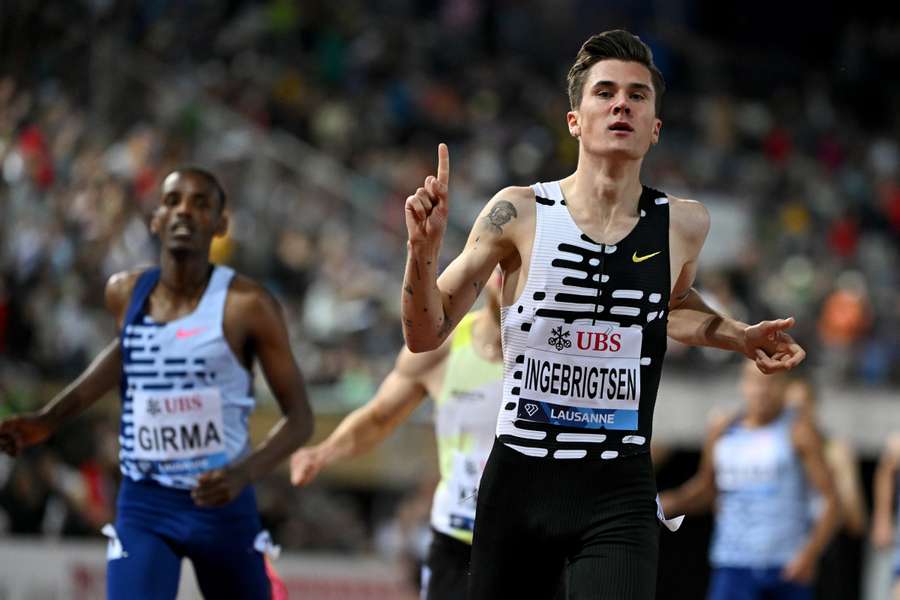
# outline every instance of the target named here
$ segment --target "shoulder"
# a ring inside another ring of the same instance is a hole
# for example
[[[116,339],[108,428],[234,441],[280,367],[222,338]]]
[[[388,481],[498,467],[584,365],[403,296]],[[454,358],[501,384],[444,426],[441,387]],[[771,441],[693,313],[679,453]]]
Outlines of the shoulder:
[[[510,186],[499,190],[488,202],[483,210],[483,216],[499,216],[513,220],[521,218],[534,213],[535,193],[530,187]]]
[[[122,271],[114,274],[108,278],[105,288],[105,303],[109,312],[113,314],[116,318],[120,318],[126,309],[138,278],[147,269],[133,269],[135,270]]]
[[[228,299],[226,305],[226,317],[235,318],[249,324],[253,330],[254,324],[279,322],[283,320],[281,305],[272,293],[259,283],[240,273],[235,273],[228,290]]]
[[[668,196],[670,209],[670,228],[681,237],[688,241],[701,242],[705,239],[710,227],[710,219],[709,212],[703,204],[695,200],[678,198],[673,196]]]
[[[228,289],[228,303],[234,307],[242,318],[265,316],[280,314],[281,309],[280,304],[273,294],[262,285],[254,280],[236,272]]]
[[[482,209],[470,233],[470,240],[476,243],[471,247],[477,247],[477,242],[482,239],[490,241],[490,244],[504,246],[508,244],[515,244],[514,240],[519,239],[527,232],[531,231],[535,213],[535,193],[528,187],[512,186],[503,189],[496,193]]]
[[[738,417],[739,413],[734,410],[715,409],[709,413],[707,421],[707,441],[714,442],[721,438]]]
[[[530,204],[534,202],[535,196],[534,190],[528,186],[508,186],[497,192],[493,197],[490,202],[501,201],[509,202],[515,205],[525,206],[525,204]]]

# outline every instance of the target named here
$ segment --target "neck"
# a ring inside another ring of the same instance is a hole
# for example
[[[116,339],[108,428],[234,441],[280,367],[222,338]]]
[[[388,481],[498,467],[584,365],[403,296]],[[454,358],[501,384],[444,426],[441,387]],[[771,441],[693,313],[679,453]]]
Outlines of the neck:
[[[193,298],[200,294],[206,286],[210,265],[207,255],[198,254],[178,255],[168,252],[162,252],[161,263],[160,283],[171,295],[180,297]]]
[[[752,427],[763,427],[775,421],[780,415],[781,411],[773,414],[766,414],[748,413],[746,416],[744,421],[747,426]]]
[[[576,208],[587,205],[610,214],[616,214],[623,210],[630,214],[636,214],[638,203],[642,190],[640,179],[641,160],[624,159],[590,155],[581,145],[577,170],[563,181],[564,193],[569,204]]]

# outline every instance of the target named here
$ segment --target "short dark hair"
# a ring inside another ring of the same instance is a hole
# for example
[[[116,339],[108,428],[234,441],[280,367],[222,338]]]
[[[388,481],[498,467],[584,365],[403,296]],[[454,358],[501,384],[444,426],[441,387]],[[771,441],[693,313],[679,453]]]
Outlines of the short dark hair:
[[[572,111],[579,108],[586,76],[592,66],[602,60],[614,59],[639,63],[647,67],[650,72],[655,95],[655,114],[660,115],[662,98],[665,91],[665,80],[653,61],[652,51],[639,37],[622,29],[603,32],[592,36],[581,47],[567,76],[568,92]]]
[[[183,166],[173,170],[169,175],[176,173],[192,175],[206,179],[207,183],[213,188],[220,201],[219,211],[225,210],[227,196],[225,190],[218,180],[216,176],[209,171],[203,168],[195,166]]]

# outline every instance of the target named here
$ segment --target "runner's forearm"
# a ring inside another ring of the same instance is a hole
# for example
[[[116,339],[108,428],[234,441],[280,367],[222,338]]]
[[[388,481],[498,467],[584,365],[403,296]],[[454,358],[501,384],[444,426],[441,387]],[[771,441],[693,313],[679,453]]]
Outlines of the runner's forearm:
[[[256,481],[269,473],[292,453],[309,439],[313,428],[311,412],[307,411],[297,415],[289,414],[285,416],[273,427],[265,441],[245,458],[237,463],[234,467],[245,470],[250,481]]]
[[[695,346],[705,346],[743,353],[745,348],[744,335],[746,324],[721,314],[708,305],[697,291],[692,288],[685,299],[669,313],[667,329],[668,336],[684,344]]]
[[[873,486],[873,521],[881,523],[889,529],[894,529],[892,504],[895,491],[895,467],[887,460],[883,459],[876,469]]]
[[[118,381],[121,364],[118,339],[111,341],[79,377],[43,407],[38,413],[55,430],[84,411],[115,386]]]
[[[809,539],[805,547],[806,551],[811,553],[814,557],[819,557],[825,549],[837,527],[839,520],[839,510],[837,500],[835,495],[832,493],[825,498],[825,508],[821,513],[814,526]]]
[[[389,415],[380,414],[377,406],[367,405],[352,412],[341,422],[332,434],[319,445],[328,464],[367,453],[384,440],[396,427],[405,415],[398,418],[391,419]]]
[[[414,352],[428,351],[438,347],[449,332],[447,325],[450,321],[443,303],[442,294],[437,286],[437,273],[438,251],[419,247],[408,242],[408,254],[404,279],[401,308],[404,335],[408,348]]]
[[[686,482],[677,488],[661,493],[660,498],[664,513],[668,516],[673,516],[682,514],[689,515],[701,514],[708,512],[715,498],[715,492],[712,485],[694,478]]]

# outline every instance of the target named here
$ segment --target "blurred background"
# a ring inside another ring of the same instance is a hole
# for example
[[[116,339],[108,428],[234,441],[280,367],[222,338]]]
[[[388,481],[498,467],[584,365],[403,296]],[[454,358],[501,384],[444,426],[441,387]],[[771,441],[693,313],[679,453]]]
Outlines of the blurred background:
[[[231,231],[213,247],[214,258],[258,279],[278,296],[287,313],[294,348],[309,383],[318,441],[346,414],[369,399],[402,345],[398,299],[405,257],[403,201],[435,167],[437,142],[448,141],[453,159],[451,229],[444,246],[446,260],[456,254],[478,210],[499,188],[561,178],[574,170],[578,147],[566,129],[565,75],[582,42],[593,33],[621,26],[647,41],[667,81],[661,142],[646,158],[642,182],[677,196],[701,199],[712,213],[712,230],[702,257],[698,286],[712,303],[737,318],[751,320],[794,315],[797,338],[810,352],[806,373],[817,385],[821,428],[853,448],[868,496],[875,457],[889,431],[900,428],[900,9],[859,3],[787,3],[768,0],[733,7],[710,0],[370,0],[0,0],[0,417],[40,406],[72,379],[116,333],[101,301],[105,279],[116,271],[154,262],[159,251],[147,228],[161,176],[182,163],[203,165],[218,175],[230,195]],[[411,598],[427,537],[428,506],[438,474],[427,404],[375,454],[327,471],[309,488],[291,489],[284,468],[259,485],[260,510],[284,555],[277,564],[296,598]],[[109,396],[51,441],[16,460],[0,459],[0,598],[102,598],[104,557],[99,528],[113,519],[117,482],[118,399]],[[724,353],[683,348],[672,342],[655,415],[660,487],[677,484],[693,473],[710,410],[738,405],[737,358]],[[677,536],[663,535],[659,598],[700,598],[706,582],[707,520],[690,518]],[[280,414],[261,380],[253,431],[258,440]],[[879,598],[878,554],[870,555],[867,598]]]

